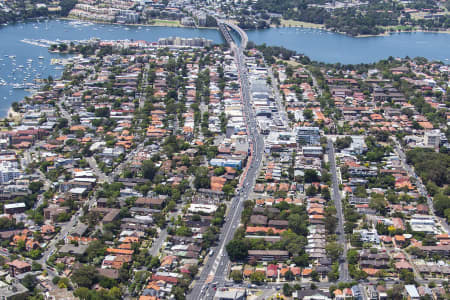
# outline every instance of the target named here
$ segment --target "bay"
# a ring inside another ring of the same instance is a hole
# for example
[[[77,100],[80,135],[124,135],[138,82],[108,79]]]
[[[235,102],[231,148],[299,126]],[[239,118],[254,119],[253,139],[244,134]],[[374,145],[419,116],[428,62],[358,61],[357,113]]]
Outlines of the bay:
[[[35,78],[46,78],[50,75],[57,79],[62,73],[62,66],[50,65],[51,59],[56,58],[65,58],[60,54],[50,53],[47,48],[37,46],[22,42],[23,39],[42,39],[54,41],[58,40],[85,40],[96,37],[105,40],[143,40],[155,43],[160,38],[174,36],[187,38],[200,37],[212,40],[216,43],[222,43],[223,39],[219,31],[212,29],[204,29],[148,26],[135,26],[100,24],[62,20],[36,21],[0,26],[0,117],[5,117],[9,108],[13,102],[21,100],[30,93],[22,89],[15,89],[14,86],[32,83]]]
[[[134,26],[103,24],[97,24],[64,20],[51,20],[47,21],[36,21],[0,26],[0,117],[4,117],[12,102],[21,100],[30,93],[22,89],[13,89],[14,85],[32,83],[35,78],[46,78],[50,75],[56,78],[62,73],[61,66],[50,65],[51,58],[63,58],[61,54],[48,53],[47,48],[28,44],[20,41],[24,39],[67,40],[86,40],[94,37],[106,40],[143,40],[152,42],[164,37],[175,36],[188,38],[199,37],[210,39],[217,43],[222,43],[223,39],[219,31],[212,29],[205,29],[147,26]],[[339,62],[344,64],[365,63],[373,62],[389,57],[421,56],[431,59],[436,59],[448,63],[450,56],[450,34],[426,33],[422,32],[408,33],[396,33],[386,36],[355,38],[322,30],[303,28],[272,28],[264,30],[248,31],[249,39],[257,44],[263,44],[281,46],[307,55],[313,60],[331,63]]]
[[[450,34],[426,32],[408,32],[394,33],[383,36],[361,37],[352,37],[341,34],[318,29],[302,28],[274,28],[259,30],[247,31],[249,40],[259,44],[265,43],[271,46],[282,46],[288,49],[295,50],[299,53],[307,55],[313,60],[329,63],[354,64],[363,63],[372,63],[391,56],[396,57],[415,57],[420,56],[432,60],[440,60],[447,64],[449,63],[450,55]]]

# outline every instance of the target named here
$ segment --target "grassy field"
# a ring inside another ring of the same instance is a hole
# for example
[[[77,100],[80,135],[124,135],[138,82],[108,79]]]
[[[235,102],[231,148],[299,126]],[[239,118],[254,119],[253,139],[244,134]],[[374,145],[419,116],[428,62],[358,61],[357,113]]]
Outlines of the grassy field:
[[[281,26],[286,27],[298,27],[311,28],[322,29],[326,27],[322,24],[318,24],[306,22],[292,20],[288,20],[282,19],[281,22]]]
[[[157,26],[167,26],[176,27],[180,27],[182,26],[178,20],[169,20],[155,19],[151,21],[153,21],[155,22],[150,25]]]

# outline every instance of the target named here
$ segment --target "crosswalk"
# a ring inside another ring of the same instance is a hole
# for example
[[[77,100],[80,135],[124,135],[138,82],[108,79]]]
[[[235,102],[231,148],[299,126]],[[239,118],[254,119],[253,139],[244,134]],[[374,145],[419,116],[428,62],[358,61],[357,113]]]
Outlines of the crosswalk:
[[[223,247],[222,249],[221,247],[213,263],[211,270],[209,274],[210,277],[211,275],[214,279],[214,275],[216,274],[217,269],[219,266],[223,251]]]

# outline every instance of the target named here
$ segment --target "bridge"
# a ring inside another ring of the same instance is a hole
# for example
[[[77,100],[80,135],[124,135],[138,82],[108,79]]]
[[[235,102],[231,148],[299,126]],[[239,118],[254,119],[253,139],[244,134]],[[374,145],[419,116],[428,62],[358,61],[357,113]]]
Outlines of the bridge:
[[[245,31],[235,24],[229,21],[225,20],[216,19],[219,29],[224,37],[226,41],[231,47],[235,44],[236,44],[231,36],[229,28],[230,29],[231,29],[235,31],[235,32],[239,34],[241,41],[240,47],[242,51],[246,48],[248,41],[248,37]]]

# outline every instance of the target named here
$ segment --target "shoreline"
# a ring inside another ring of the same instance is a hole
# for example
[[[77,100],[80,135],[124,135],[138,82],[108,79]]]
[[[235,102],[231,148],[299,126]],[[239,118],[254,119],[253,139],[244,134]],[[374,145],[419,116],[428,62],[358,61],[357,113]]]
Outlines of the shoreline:
[[[391,31],[388,29],[383,33],[376,35],[372,34],[366,35],[360,35],[352,36],[344,32],[334,31],[325,27],[325,25],[321,24],[310,23],[306,22],[289,20],[282,20],[282,25],[270,25],[270,28],[299,28],[316,29],[334,33],[344,35],[350,37],[356,38],[379,37],[388,36],[397,33],[413,33],[420,32],[427,33],[450,34],[450,29],[444,30],[434,31],[430,31],[422,29],[406,30],[402,30],[398,31],[398,30]],[[285,23],[283,26],[283,22]]]
[[[388,36],[397,33],[413,33],[417,32],[430,33],[446,34],[450,34],[450,29],[446,30],[436,31],[429,31],[421,29],[410,30],[392,31],[387,30],[384,33],[376,35],[362,35],[352,36],[344,32],[334,31],[325,27],[325,25],[305,22],[300,21],[286,20],[281,20],[286,23],[283,25],[271,25],[266,29],[277,28],[299,28],[316,29],[343,35],[349,37],[357,38],[378,37]],[[125,24],[113,22],[105,22],[90,20],[85,20],[77,18],[64,17],[60,17],[55,19],[70,21],[75,21],[90,22],[96,24],[118,25],[140,27],[138,26],[155,27],[170,27],[181,28],[204,29],[214,29],[218,30],[218,27],[206,27],[198,26],[200,27],[187,26],[183,25],[177,20],[171,20],[157,19],[158,21],[153,24],[145,24],[141,23],[137,24]],[[169,24],[173,21],[174,22],[178,22],[178,24]],[[165,25],[164,22],[169,22]],[[256,32],[259,29],[255,29]],[[295,23],[288,23],[293,22]]]
[[[265,29],[278,28],[300,28],[315,29],[343,35],[348,37],[357,38],[379,37],[388,36],[397,33],[414,33],[418,32],[427,33],[450,34],[450,28],[446,30],[430,31],[422,29],[406,30],[397,30],[391,31],[388,29],[383,33],[375,35],[373,34],[352,36],[344,32],[334,31],[325,27],[325,25],[293,20],[283,20],[281,25],[270,25],[270,27]],[[93,20],[87,20],[78,18],[66,17],[42,18],[32,18],[12,23],[0,24],[6,26],[23,22],[43,20],[57,20],[72,21],[89,22],[95,24],[140,27],[138,26],[153,27],[168,27],[181,28],[204,29],[213,29],[218,30],[218,27],[188,26],[183,25],[177,20],[172,20],[156,19],[157,21],[153,24],[146,24],[142,23],[132,24],[126,24],[114,22],[105,22]],[[253,29],[256,31],[259,29]]]
[[[6,116],[0,118],[3,119],[9,119],[14,121],[15,123],[18,119],[19,121],[22,117],[23,116],[19,113],[14,111],[12,105],[12,103],[8,110]]]
[[[72,21],[89,22],[95,24],[113,25],[124,26],[128,26],[137,27],[141,26],[150,27],[168,27],[181,28],[204,29],[218,29],[218,27],[206,27],[200,26],[196,27],[192,26],[187,26],[183,25],[177,20],[172,20],[156,19],[157,21],[153,24],[135,23],[137,24],[126,24],[114,22],[106,22],[91,20],[87,20],[78,18],[64,17],[59,17],[54,19],[57,19],[67,21]],[[177,22],[177,24],[174,23]]]

